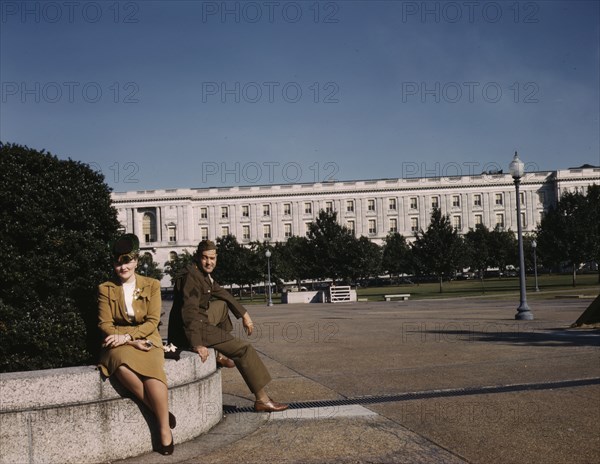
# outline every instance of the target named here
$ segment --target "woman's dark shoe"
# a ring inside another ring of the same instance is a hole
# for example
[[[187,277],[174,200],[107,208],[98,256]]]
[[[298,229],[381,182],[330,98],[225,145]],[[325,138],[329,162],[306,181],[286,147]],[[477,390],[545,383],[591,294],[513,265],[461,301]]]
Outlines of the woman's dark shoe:
[[[171,436],[171,443],[168,445],[162,445],[161,443],[161,447],[156,451],[162,455],[172,455],[174,451],[174,442],[172,434]]]
[[[176,418],[170,411],[169,413],[169,425],[171,429],[173,429],[175,428],[177,424]]]

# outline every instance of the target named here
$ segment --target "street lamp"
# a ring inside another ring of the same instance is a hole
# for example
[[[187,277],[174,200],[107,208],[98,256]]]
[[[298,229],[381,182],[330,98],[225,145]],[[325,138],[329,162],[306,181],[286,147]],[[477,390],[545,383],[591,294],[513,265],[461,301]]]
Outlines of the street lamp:
[[[267,306],[273,306],[271,288],[270,266],[270,260],[271,254],[270,250],[267,249],[265,253],[266,259],[267,257],[268,269],[268,301]]]
[[[537,243],[535,239],[531,242],[532,250],[533,248],[534,266],[535,286],[535,292],[539,292],[538,282],[537,267],[536,253]]]
[[[524,263],[523,240],[522,236],[521,215],[520,198],[519,187],[521,178],[524,172],[524,164],[518,157],[517,151],[516,151],[513,159],[509,166],[510,173],[514,180],[516,191],[517,223],[518,235],[518,242],[520,269],[520,302],[515,319],[520,320],[533,320],[533,315],[527,303],[526,298],[525,267]]]

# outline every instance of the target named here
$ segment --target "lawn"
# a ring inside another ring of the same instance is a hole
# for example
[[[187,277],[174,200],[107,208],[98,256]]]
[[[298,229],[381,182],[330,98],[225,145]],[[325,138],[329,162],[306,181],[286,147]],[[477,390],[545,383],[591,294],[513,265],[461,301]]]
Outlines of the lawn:
[[[500,297],[519,293],[519,277],[506,277],[504,278],[490,278],[484,279],[483,286],[480,280],[458,280],[443,283],[443,292],[439,293],[439,286],[437,282],[432,283],[406,284],[398,286],[366,287],[357,289],[358,298],[373,301],[383,301],[386,294],[410,293],[412,299],[450,298],[475,296]],[[538,277],[538,286],[541,292],[535,292],[535,282],[533,276],[527,276],[527,299],[535,299],[554,298],[558,295],[583,295],[590,296],[600,294],[600,286],[598,282],[598,274],[594,273],[577,275],[577,287],[572,286],[571,275],[542,275]],[[247,305],[257,304],[264,305],[266,301],[264,295],[255,295],[252,302],[248,296],[239,300]],[[273,304],[279,304],[281,300],[280,294],[273,294],[272,298]]]

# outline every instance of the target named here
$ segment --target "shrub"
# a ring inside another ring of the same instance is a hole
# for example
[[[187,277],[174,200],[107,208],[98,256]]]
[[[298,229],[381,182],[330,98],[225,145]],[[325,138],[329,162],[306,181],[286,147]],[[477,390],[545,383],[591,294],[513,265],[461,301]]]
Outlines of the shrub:
[[[93,363],[96,359],[99,345],[99,335],[97,329],[97,285],[109,277],[112,269],[108,244],[114,238],[119,226],[115,209],[111,206],[110,189],[104,182],[103,176],[82,163],[71,160],[61,160],[49,153],[18,145],[0,143],[0,282],[0,372],[63,367]]]

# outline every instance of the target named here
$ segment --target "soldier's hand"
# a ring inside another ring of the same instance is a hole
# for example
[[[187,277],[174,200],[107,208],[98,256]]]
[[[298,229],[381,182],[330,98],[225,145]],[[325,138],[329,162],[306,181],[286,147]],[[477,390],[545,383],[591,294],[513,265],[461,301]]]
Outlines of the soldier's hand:
[[[248,313],[244,314],[242,322],[245,330],[248,336],[252,335],[254,325]]]
[[[209,352],[207,347],[203,346],[196,346],[198,347],[194,347],[194,351],[199,355],[201,360],[203,363],[207,360],[209,356]]]

